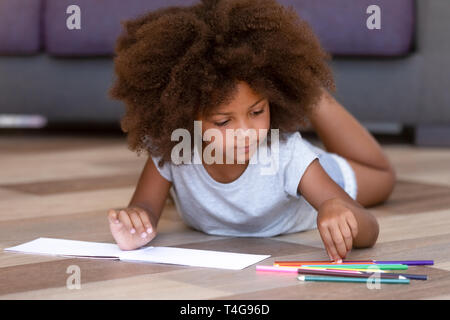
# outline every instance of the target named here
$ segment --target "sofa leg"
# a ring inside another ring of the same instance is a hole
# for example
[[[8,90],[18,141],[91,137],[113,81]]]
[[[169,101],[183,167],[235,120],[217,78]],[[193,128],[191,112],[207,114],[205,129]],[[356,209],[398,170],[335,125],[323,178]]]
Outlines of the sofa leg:
[[[419,124],[415,126],[415,132],[414,143],[416,146],[445,147],[450,147],[450,124],[446,125],[430,124]]]

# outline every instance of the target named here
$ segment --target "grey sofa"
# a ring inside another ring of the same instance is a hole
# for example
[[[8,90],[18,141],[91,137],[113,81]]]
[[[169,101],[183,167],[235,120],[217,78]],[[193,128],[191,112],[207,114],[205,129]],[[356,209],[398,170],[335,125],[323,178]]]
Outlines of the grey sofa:
[[[332,65],[337,87],[336,98],[358,119],[363,122],[397,123],[415,128],[415,143],[423,145],[450,145],[450,90],[446,87],[450,80],[450,19],[450,0],[277,0],[284,5],[292,5],[301,17],[309,22],[319,37],[323,46],[333,55]],[[134,17],[146,11],[169,5],[189,5],[198,1],[192,0],[127,0],[0,0],[0,114],[39,114],[45,116],[49,123],[79,123],[97,126],[113,123],[117,125],[124,112],[123,104],[108,98],[107,93],[114,79],[113,60],[115,39],[121,31],[120,21]],[[81,8],[81,30],[70,30],[66,27],[67,7],[74,4]],[[366,10],[370,4],[377,4],[381,10],[381,29],[370,29],[366,27],[366,21],[370,15]]]

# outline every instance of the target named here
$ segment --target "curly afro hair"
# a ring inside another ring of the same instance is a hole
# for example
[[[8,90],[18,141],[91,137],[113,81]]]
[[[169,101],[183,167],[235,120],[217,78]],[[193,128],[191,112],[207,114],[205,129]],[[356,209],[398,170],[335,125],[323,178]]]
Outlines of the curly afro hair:
[[[179,141],[171,141],[171,133],[178,128],[188,129],[193,138],[194,122],[199,114],[206,115],[214,109],[231,99],[238,81],[245,81],[254,91],[268,98],[271,113],[270,128],[279,128],[281,141],[285,133],[297,131],[307,120],[307,115],[320,98],[322,87],[335,91],[335,86],[331,70],[326,62],[331,59],[330,54],[324,51],[309,25],[299,17],[291,6],[285,7],[273,0],[203,0],[193,5],[182,7],[173,6],[159,9],[122,22],[124,30],[117,40],[115,50],[114,67],[117,78],[109,92],[110,97],[125,102],[126,112],[120,123],[123,131],[128,133],[127,138],[128,148],[139,154],[146,150],[150,156],[160,157],[159,166],[170,159],[172,147]]]

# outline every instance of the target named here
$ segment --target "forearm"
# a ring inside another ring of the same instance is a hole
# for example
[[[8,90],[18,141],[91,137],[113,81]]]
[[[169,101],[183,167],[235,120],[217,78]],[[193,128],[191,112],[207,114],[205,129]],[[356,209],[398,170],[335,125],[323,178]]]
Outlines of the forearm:
[[[151,157],[149,157],[140,176],[134,193],[130,201],[129,206],[136,206],[140,207],[146,211],[153,226],[156,228],[166,203],[167,198],[172,184],[161,176],[156,167]]]
[[[134,206],[139,207],[145,210],[148,214],[149,219],[153,227],[156,229],[161,215],[161,212],[156,212],[151,208],[150,204],[145,202],[146,201],[138,201],[134,199],[132,199],[129,204],[128,206],[130,207]]]

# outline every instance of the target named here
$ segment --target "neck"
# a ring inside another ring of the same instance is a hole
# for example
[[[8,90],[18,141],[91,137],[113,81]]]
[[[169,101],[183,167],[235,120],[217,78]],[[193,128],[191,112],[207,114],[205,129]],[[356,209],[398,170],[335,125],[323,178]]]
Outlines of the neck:
[[[235,162],[231,164],[227,164],[226,162],[225,154],[222,160],[222,163],[215,163],[209,164],[202,162],[205,168],[212,177],[216,180],[220,182],[225,183],[231,182],[235,180],[245,171],[249,164],[249,160],[245,160],[245,163],[237,163],[237,159],[235,158]],[[204,146],[203,145],[202,154],[204,150]]]

